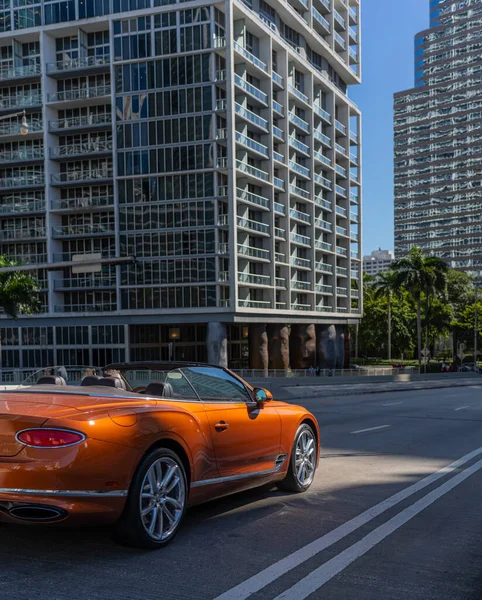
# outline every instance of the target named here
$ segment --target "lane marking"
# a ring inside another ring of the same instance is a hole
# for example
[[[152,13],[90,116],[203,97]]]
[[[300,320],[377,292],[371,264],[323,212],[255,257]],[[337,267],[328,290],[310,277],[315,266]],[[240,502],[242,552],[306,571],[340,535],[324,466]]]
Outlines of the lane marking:
[[[405,509],[385,523],[374,530],[359,541],[313,571],[289,589],[277,596],[274,600],[303,600],[309,596],[354,562],[358,558],[362,556],[417,515],[467,479],[482,468],[482,460],[479,461],[453,477],[428,494]]]
[[[353,431],[350,433],[355,434],[356,434],[373,431],[388,428],[392,426],[390,425],[381,425],[383,426],[379,426],[365,429]]]
[[[383,513],[412,495],[429,486],[446,475],[454,471],[482,453],[482,446],[450,464],[433,473],[377,504],[355,517],[275,563],[218,596],[215,600],[244,600],[261,590],[291,570],[297,567],[344,538]]]
[[[393,406],[403,404],[403,402],[399,401],[401,402],[393,402],[384,404],[381,406]]]
[[[459,407],[453,410],[458,411],[469,408],[469,406],[461,406],[463,407]]]

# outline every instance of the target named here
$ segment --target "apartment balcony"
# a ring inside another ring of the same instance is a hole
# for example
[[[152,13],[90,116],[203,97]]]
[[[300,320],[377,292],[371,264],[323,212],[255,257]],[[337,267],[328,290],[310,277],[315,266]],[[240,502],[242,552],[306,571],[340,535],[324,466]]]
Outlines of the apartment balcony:
[[[225,50],[226,46],[226,38],[222,36],[215,36],[213,40],[213,48],[217,50]]]
[[[235,138],[237,143],[258,155],[259,155],[267,159],[269,155],[267,146],[248,137],[241,133],[236,131],[235,134]]]
[[[314,29],[323,36],[330,34],[331,30],[330,24],[326,18],[314,7],[312,7],[312,12],[314,19]]]
[[[335,170],[338,176],[339,176],[346,179],[347,177],[347,170],[341,166],[337,164],[335,164]]]
[[[316,183],[320,185],[326,189],[331,191],[332,189],[332,182],[328,179],[321,175],[320,174],[314,173],[314,178],[313,176],[315,183]]]
[[[113,177],[113,172],[112,168],[101,168],[97,169],[93,169],[76,171],[54,174],[51,175],[51,185],[56,186],[74,185],[80,183],[106,183],[112,181]]]
[[[292,243],[306,247],[311,247],[311,238],[308,236],[295,233],[291,232],[293,233],[290,233],[290,240]]]
[[[58,146],[50,148],[50,156],[53,160],[57,159],[61,160],[87,156],[91,157],[108,156],[112,154],[113,146],[112,140],[101,140],[103,141],[80,143],[82,144],[70,144]]]
[[[111,86],[95,86],[87,88],[82,88],[55,92],[47,94],[47,103],[71,103],[75,105],[79,102],[94,99],[109,97],[111,96]]]
[[[358,174],[351,171],[350,174],[350,178],[351,180],[357,182],[355,183],[359,183],[359,176]]]
[[[291,304],[291,310],[304,311],[311,311],[312,309],[311,305],[309,304],[298,303],[296,302]]]
[[[348,312],[348,307],[343,307],[337,306],[336,311],[338,313],[344,313]]]
[[[361,298],[360,297],[360,291],[357,289],[353,289],[352,287],[351,292],[351,294],[352,298],[357,299]]]
[[[316,139],[326,146],[326,147],[331,148],[331,142],[330,138],[316,129],[313,132],[314,138]]]
[[[218,246],[218,254],[223,255],[227,255],[229,252],[229,244],[227,243],[219,243]]]
[[[347,216],[347,210],[344,208],[340,206],[336,206],[336,214],[338,215],[346,218]]]
[[[41,73],[41,64],[31,64],[29,65],[25,65],[7,68],[0,68],[0,81],[8,81],[24,79],[36,79],[40,77]]]
[[[236,192],[236,196],[239,201],[252,206],[260,207],[264,209],[269,210],[270,208],[270,204],[268,199],[248,191],[237,188]]]
[[[351,165],[358,166],[359,162],[358,160],[358,156],[353,153],[350,153],[349,157]]]
[[[72,76],[78,76],[86,74],[92,75],[100,73],[106,73],[110,71],[111,60],[110,56],[85,56],[83,57],[68,59],[55,62],[47,63],[46,68],[47,74],[52,77],[56,78]]]
[[[349,15],[350,23],[353,24],[357,24],[358,20],[358,17],[356,9],[352,7],[350,7],[349,10]]]
[[[349,138],[350,136],[350,140],[356,144],[358,143],[358,136],[355,132],[351,131],[350,130]]]
[[[339,31],[346,29],[346,22],[345,20],[335,8],[333,12],[333,13],[335,24],[335,25]]]
[[[295,195],[301,198],[309,200],[311,199],[311,193],[306,190],[295,185],[291,184],[290,184],[289,188],[290,194]]]
[[[269,275],[263,275],[247,273],[238,273],[238,282],[242,284],[254,285],[269,286],[271,285],[271,279]]]
[[[337,225],[335,229],[337,235],[345,236],[346,238],[347,234],[347,229],[341,226],[339,226]]]
[[[48,262],[47,253],[34,253],[30,254],[16,254],[14,258],[24,264],[28,265],[32,264],[33,265],[44,264]]]
[[[315,266],[316,271],[330,274],[333,273],[333,266],[329,264],[322,262],[317,262]]]
[[[307,259],[295,256],[291,256],[290,259],[290,264],[298,268],[306,269],[311,270],[311,263],[310,259]]]
[[[336,275],[340,277],[348,277],[348,269],[346,268],[337,266],[336,269]]]
[[[278,202],[275,202],[273,203],[274,207],[274,212],[279,215],[285,216],[285,209],[284,205]]]
[[[59,313],[80,313],[103,312],[112,312],[117,310],[117,303],[97,303],[93,304],[74,304],[54,305],[54,312]]]
[[[286,231],[284,228],[276,227],[274,229],[274,234],[276,239],[286,240]]]
[[[236,73],[234,73],[234,81],[235,85],[248,95],[254,100],[260,103],[267,108],[268,105],[268,96],[258,88],[251,84]]]
[[[358,63],[358,53],[354,48],[350,47],[349,50],[349,54],[350,62],[351,64],[355,64]]]
[[[336,185],[335,188],[336,194],[344,198],[347,198],[347,191],[342,187],[338,185]]]
[[[298,175],[307,179],[308,181],[310,178],[310,169],[307,168],[294,161],[290,160],[289,163],[289,168]]]
[[[218,281],[221,282],[229,282],[230,278],[230,274],[229,271],[220,271],[218,277]]]
[[[227,214],[220,214],[219,216],[218,214],[218,219],[217,223],[220,227],[221,226],[225,227],[229,225],[229,215]]]
[[[347,297],[348,295],[348,289],[345,287],[336,287],[336,293],[338,296]]]
[[[43,187],[45,184],[45,176],[42,172],[42,174],[29,174],[20,176],[8,177],[0,177],[0,189],[9,189],[13,188],[17,189],[26,188],[34,188]]]
[[[238,103],[236,101],[235,106],[235,113],[245,121],[261,129],[265,132],[268,132],[268,124],[267,120],[261,117],[255,113],[247,109]]]
[[[0,136],[3,138],[12,137],[10,138],[26,139],[22,135],[20,130],[21,128],[21,122],[17,119],[14,121],[0,121]],[[43,121],[38,119],[28,119],[29,131],[29,138],[35,133],[43,133]],[[6,139],[2,139],[2,142],[8,141]]]
[[[310,147],[297,139],[296,137],[292,136],[291,135],[288,139],[288,143],[290,147],[294,148],[298,151],[306,155],[306,156],[310,156]]]
[[[273,183],[276,188],[282,191],[285,191],[285,182],[281,179],[275,176],[274,178],[273,176]]]
[[[359,234],[356,232],[351,231],[350,234],[350,239],[353,241],[359,241]]]
[[[97,196],[95,197],[84,197],[60,199],[52,200],[51,205],[51,211],[74,211],[76,212],[89,211],[93,208],[97,210],[104,208],[105,209],[109,209],[113,207],[114,203],[114,196]]]
[[[111,276],[91,277],[73,278],[73,277],[56,280],[54,282],[54,290],[59,291],[84,290],[85,289],[110,289],[116,287],[116,279],[115,274]]]
[[[291,208],[290,211],[290,217],[304,223],[311,224],[311,218],[309,214],[293,208]]]
[[[335,143],[335,148],[336,152],[346,157],[347,151],[341,144],[337,143]]]
[[[228,186],[226,185],[222,185],[224,186],[218,186],[217,191],[217,196],[220,197],[224,197],[228,196]]]
[[[352,259],[357,260],[359,260],[359,253],[356,251],[351,251],[350,255]]]
[[[316,160],[321,163],[329,167],[331,167],[331,159],[325,156],[320,152],[316,151],[314,151],[313,155],[315,159]]]
[[[286,278],[284,277],[276,277],[275,280],[275,287],[278,288],[282,289],[286,289]]]
[[[318,241],[315,241],[315,248],[318,250],[326,251],[328,252],[332,252],[333,250],[333,246],[332,244],[325,241],[320,240],[316,240]]]
[[[227,99],[225,98],[221,98],[216,100],[215,109],[218,112],[222,112],[226,111],[227,105]]]
[[[216,71],[216,75],[215,79],[216,83],[222,83],[226,81],[226,77],[227,73],[226,74],[226,69],[219,69]]]
[[[332,212],[332,203],[321,196],[316,196],[314,199],[314,203],[318,206],[322,207],[322,208],[331,212]]]
[[[293,290],[302,290],[304,291],[311,290],[312,286],[311,282],[298,280],[291,280],[290,284],[290,288]]]
[[[284,142],[284,133],[281,129],[276,126],[273,125],[272,130],[273,136],[279,140],[283,142]]]
[[[347,134],[347,127],[337,120],[335,120],[335,127],[336,131],[344,136],[348,135]]]
[[[260,59],[256,56],[250,52],[237,42],[233,40],[233,46],[238,55],[241,56],[248,61],[248,63],[252,65],[264,73],[267,73],[267,65]]]
[[[25,148],[20,150],[0,152],[0,164],[32,163],[39,162],[43,162],[44,158],[44,152],[43,148],[31,147],[33,148]]]
[[[46,202],[43,200],[30,200],[30,201],[0,204],[0,215],[5,216],[15,215],[36,214],[43,214],[46,210]]]
[[[248,176],[267,182],[269,178],[269,176],[267,172],[260,169],[238,159],[237,158],[236,163],[237,170],[243,173]]]
[[[277,263],[286,264],[286,256],[284,253],[276,252],[275,253],[275,262]]]
[[[294,113],[290,111],[289,110],[288,115],[289,121],[294,125],[303,131],[307,133],[311,132],[310,131],[310,125],[306,121],[299,117]]]
[[[350,202],[354,204],[358,204],[359,202],[359,200],[358,195],[352,192],[350,192]]]
[[[334,312],[334,310],[332,306],[322,305],[324,304],[319,304],[315,307],[316,311],[326,313],[330,313]]]
[[[329,285],[321,284],[316,284],[315,287],[315,291],[318,293],[332,295],[333,293],[333,286]]]
[[[359,273],[357,271],[353,270],[352,270],[350,274],[351,278],[355,280],[358,280],[359,278]]]
[[[278,152],[274,151],[273,152],[273,159],[279,162],[280,163],[284,164],[284,155]]]
[[[264,301],[244,299],[238,299],[238,306],[244,308],[267,309],[271,309],[272,305],[271,301]]]
[[[269,225],[247,218],[239,216],[237,218],[237,223],[238,227],[244,229],[264,235],[269,236]]]
[[[274,100],[272,102],[272,107],[274,112],[278,113],[279,116],[284,116],[284,107],[278,102]]]
[[[39,93],[27,93],[25,94],[19,94],[12,96],[8,96],[0,99],[0,111],[7,110],[12,110],[36,107],[42,107],[42,95]],[[30,122],[29,125],[30,128]]]
[[[350,43],[357,44],[358,42],[358,35],[355,29],[351,26],[350,26],[348,30],[349,32]]]
[[[318,105],[317,104],[313,104],[313,109],[315,114],[324,120],[326,123],[331,124],[331,117],[329,113],[324,109]]]
[[[283,77],[276,72],[274,71],[272,71],[272,77],[273,83],[275,83],[279,88],[284,89],[284,81]]]
[[[59,226],[52,226],[52,237],[55,239],[69,238],[96,235],[110,236],[115,234],[115,227],[114,223],[93,223],[89,224],[82,224]]]
[[[342,50],[342,51],[346,50],[346,44],[345,40],[338,32],[334,32],[335,48]],[[338,48],[337,47],[338,44]]]
[[[316,219],[315,220],[315,227],[331,232],[332,230],[332,224],[322,219],[318,218]]]
[[[263,249],[242,244],[238,244],[238,253],[239,255],[261,260],[263,261],[270,262],[270,251]]]
[[[21,241],[30,240],[43,239],[47,237],[47,232],[46,227],[17,227],[13,229],[6,229],[0,230],[0,242],[15,241]]]
[[[306,104],[309,104],[309,99],[307,95],[306,95],[295,87],[290,84],[288,86],[288,90],[290,94],[299,100],[300,100]]]
[[[54,120],[49,122],[49,131],[54,132],[59,131],[63,133],[67,131],[70,133],[73,129],[75,132],[94,130],[112,129],[112,114],[90,114],[90,115]]]

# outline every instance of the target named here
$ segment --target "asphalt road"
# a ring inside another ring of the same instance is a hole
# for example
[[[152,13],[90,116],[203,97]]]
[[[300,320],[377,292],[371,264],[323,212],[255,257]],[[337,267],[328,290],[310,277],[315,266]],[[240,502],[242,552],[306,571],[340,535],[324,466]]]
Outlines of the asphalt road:
[[[189,510],[183,530],[169,547],[157,552],[143,552],[116,546],[109,538],[109,529],[59,530],[0,525],[0,600],[39,600],[172,600],[179,599],[220,600],[300,600],[304,598],[330,600],[482,600],[482,386],[477,386],[324,399],[304,398],[301,402],[316,414],[322,430],[321,464],[313,486],[305,495],[291,495],[272,489],[255,490]]]

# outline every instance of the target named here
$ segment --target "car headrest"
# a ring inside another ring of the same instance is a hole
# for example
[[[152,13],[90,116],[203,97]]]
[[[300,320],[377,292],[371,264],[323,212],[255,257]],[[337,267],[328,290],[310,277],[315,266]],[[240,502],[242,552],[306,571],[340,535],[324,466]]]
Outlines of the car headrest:
[[[82,380],[80,384],[80,386],[88,386],[99,385],[98,381],[102,378],[100,376],[94,375],[86,375]]]
[[[43,376],[37,381],[37,385],[51,385],[66,386],[67,384],[64,378],[60,376],[49,375],[47,376]]]
[[[147,387],[144,393],[147,395],[158,397],[173,397],[173,389],[171,384],[162,382],[151,382]]]
[[[109,387],[113,387],[119,389],[125,390],[126,388],[124,383],[120,378],[116,377],[102,377],[104,378],[99,378],[99,379],[96,384],[97,385]]]

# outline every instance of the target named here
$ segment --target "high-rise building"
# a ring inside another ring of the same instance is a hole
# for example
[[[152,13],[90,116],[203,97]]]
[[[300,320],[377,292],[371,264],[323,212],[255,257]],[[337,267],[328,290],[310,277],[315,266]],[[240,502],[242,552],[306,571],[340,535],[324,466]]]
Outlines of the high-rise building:
[[[374,251],[369,255],[363,256],[363,272],[374,277],[380,273],[384,273],[389,271],[394,260],[394,253],[390,250],[383,250],[379,249]]]
[[[480,278],[482,274],[482,102],[480,95],[482,80],[482,65],[480,59],[480,40],[482,33],[482,0],[430,0],[430,28],[415,36],[415,88],[395,95],[395,252],[398,257],[406,254],[412,246],[418,246],[428,253],[444,259],[454,268],[473,273]]]
[[[320,363],[337,350],[324,350],[326,340],[342,340],[346,326],[359,320],[362,306],[357,284],[360,269],[361,137],[360,111],[348,96],[349,85],[360,83],[360,0],[228,0],[224,2],[156,0],[31,0],[5,0],[0,7],[0,117],[26,109],[30,133],[20,136],[18,115],[0,121],[0,253],[36,266],[42,287],[42,314],[2,322],[2,368],[33,368],[53,364],[104,364],[109,361],[174,359],[226,361],[233,367],[310,363],[317,333]],[[38,267],[93,253],[105,259],[135,255],[137,264],[104,264],[100,273],[81,274]]]

